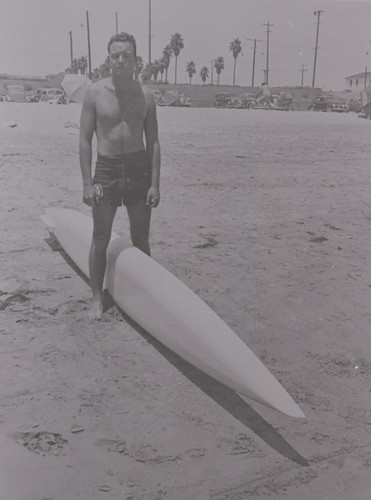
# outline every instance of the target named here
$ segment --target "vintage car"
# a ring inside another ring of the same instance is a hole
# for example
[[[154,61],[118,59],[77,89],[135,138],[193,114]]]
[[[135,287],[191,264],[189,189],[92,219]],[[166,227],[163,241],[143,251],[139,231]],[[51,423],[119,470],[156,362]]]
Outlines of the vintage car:
[[[249,109],[253,108],[256,103],[256,95],[254,94],[242,94],[240,97],[241,107]]]
[[[316,96],[312,101],[308,109],[313,111],[334,112],[349,112],[349,107],[345,100],[334,96]]]
[[[63,104],[67,102],[66,96],[63,90],[59,88],[45,88],[43,89],[38,89],[41,90],[41,91],[39,99],[37,102],[44,102],[56,104]]]
[[[362,108],[362,104],[361,99],[353,98],[348,101],[349,111],[358,113],[360,112]]]
[[[239,109],[243,107],[240,99],[236,97],[232,97],[229,103],[228,107],[231,108]]]
[[[27,93],[25,89],[22,85],[8,85],[6,89],[6,100],[9,102],[27,102]]]
[[[230,104],[233,98],[235,97],[234,94],[226,93],[219,93],[215,95],[214,107],[219,107],[226,108],[230,107]]]

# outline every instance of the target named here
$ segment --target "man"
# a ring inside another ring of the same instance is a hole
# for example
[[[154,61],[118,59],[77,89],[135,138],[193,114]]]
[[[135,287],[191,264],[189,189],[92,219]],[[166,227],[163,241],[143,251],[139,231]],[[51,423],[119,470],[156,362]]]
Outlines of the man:
[[[143,88],[133,77],[136,60],[136,43],[134,37],[127,33],[121,33],[112,37],[108,44],[108,49],[111,72],[111,77],[93,83],[87,90],[82,107],[80,125],[80,163],[83,181],[83,202],[92,207],[94,228],[89,258],[90,281],[93,294],[89,315],[91,319],[101,319],[103,312],[103,301],[102,290],[106,264],[106,252],[117,207],[123,204],[126,206],[130,224],[130,232],[133,245],[150,255],[149,236],[151,209],[158,206],[160,199],[159,185],[160,169],[160,146],[159,142],[155,100],[150,89]],[[92,141],[95,132],[97,142],[97,159],[94,178],[92,176]]]

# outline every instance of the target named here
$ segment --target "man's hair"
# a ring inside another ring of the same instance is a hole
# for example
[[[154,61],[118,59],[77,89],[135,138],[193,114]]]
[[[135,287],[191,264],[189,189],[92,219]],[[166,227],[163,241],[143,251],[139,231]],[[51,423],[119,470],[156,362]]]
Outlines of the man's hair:
[[[108,43],[108,53],[110,53],[110,48],[113,42],[130,42],[133,47],[134,51],[134,55],[136,58],[136,41],[133,35],[130,34],[125,32],[120,33],[112,36]]]

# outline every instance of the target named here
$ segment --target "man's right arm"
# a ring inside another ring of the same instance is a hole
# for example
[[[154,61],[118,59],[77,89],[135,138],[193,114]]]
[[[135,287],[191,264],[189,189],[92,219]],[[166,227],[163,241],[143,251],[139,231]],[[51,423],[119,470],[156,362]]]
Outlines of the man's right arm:
[[[95,94],[93,89],[89,88],[86,92],[82,107],[80,122],[80,130],[79,149],[80,165],[83,182],[83,202],[91,207],[94,203],[94,190],[92,176],[92,141],[96,125]]]

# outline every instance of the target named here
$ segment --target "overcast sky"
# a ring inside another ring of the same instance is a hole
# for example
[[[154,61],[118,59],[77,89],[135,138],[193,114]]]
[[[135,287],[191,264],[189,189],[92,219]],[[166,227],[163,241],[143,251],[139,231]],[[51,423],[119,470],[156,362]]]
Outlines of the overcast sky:
[[[184,66],[192,59],[196,64],[197,73],[192,83],[201,83],[199,72],[202,66],[208,66],[211,72],[211,61],[220,55],[225,59],[225,68],[221,75],[220,84],[231,84],[233,75],[233,57],[229,49],[230,42],[237,37],[242,43],[242,51],[237,60],[236,85],[250,85],[252,76],[253,42],[246,39],[258,39],[256,55],[255,84],[259,85],[263,81],[266,62],[266,23],[271,23],[269,59],[269,81],[271,85],[300,85],[302,64],[308,70],[304,74],[304,85],[312,84],[316,24],[314,12],[322,9],[315,86],[336,90],[344,89],[344,77],[363,71],[367,65],[371,71],[371,1],[343,0],[152,0],[152,60],[160,57],[172,34],[179,32],[183,37],[185,46],[178,59],[178,82],[189,82]],[[92,68],[99,66],[106,59],[108,38],[116,31],[116,11],[118,15],[119,30],[131,32],[137,38],[138,52],[146,62],[148,58],[148,12],[149,0],[1,0],[0,33],[0,73],[43,76],[65,70],[70,64],[70,41],[68,32],[72,30],[74,58],[87,55],[86,11],[89,10]],[[169,81],[174,82],[174,61],[169,67]]]

